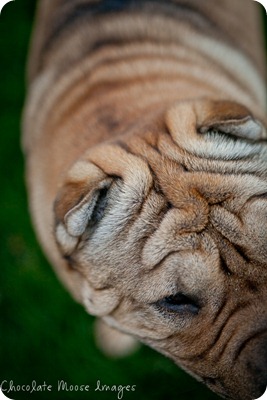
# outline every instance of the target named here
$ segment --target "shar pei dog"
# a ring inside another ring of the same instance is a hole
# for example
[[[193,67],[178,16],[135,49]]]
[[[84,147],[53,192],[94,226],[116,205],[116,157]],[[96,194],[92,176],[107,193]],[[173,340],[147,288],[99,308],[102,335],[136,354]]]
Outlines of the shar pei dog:
[[[267,139],[265,116],[265,64],[262,39],[260,5],[250,0],[40,0],[31,48],[28,72],[28,91],[23,120],[23,146],[27,163],[26,170],[31,212],[36,231],[43,248],[61,280],[76,299],[83,304],[89,313],[98,317],[97,331],[103,347],[110,352],[127,352],[137,339],[167,356],[189,373],[224,398],[248,400],[260,397],[267,384]]]

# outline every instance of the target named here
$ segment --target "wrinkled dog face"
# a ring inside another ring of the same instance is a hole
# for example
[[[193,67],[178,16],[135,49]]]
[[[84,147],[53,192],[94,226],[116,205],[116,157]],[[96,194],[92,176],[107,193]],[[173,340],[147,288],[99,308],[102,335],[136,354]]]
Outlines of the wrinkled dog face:
[[[70,171],[55,203],[56,224],[55,233],[60,250],[72,267],[82,274],[84,283],[81,289],[84,303],[89,313],[102,317],[111,325],[138,338],[169,357],[216,392],[226,397],[238,399],[256,398],[263,392],[267,383],[267,248],[266,244],[267,224],[267,155],[266,134],[261,124],[254,119],[245,108],[235,103],[200,101],[179,103],[169,110],[162,125],[123,137],[120,141],[104,144],[89,151]]]

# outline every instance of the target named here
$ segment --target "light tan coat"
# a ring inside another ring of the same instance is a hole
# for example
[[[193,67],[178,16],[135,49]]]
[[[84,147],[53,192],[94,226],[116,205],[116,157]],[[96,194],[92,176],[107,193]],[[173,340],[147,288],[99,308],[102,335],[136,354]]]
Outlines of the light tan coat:
[[[119,331],[129,334],[167,355],[182,367],[219,394],[228,398],[246,400],[258,397],[267,384],[267,245],[267,151],[265,121],[265,63],[260,25],[259,6],[250,0],[236,0],[116,1],[117,9],[111,9],[108,1],[72,0],[40,0],[29,65],[29,91],[25,109],[23,145],[27,160],[27,178],[33,222],[42,246],[61,279],[77,300],[83,303],[89,312]]]

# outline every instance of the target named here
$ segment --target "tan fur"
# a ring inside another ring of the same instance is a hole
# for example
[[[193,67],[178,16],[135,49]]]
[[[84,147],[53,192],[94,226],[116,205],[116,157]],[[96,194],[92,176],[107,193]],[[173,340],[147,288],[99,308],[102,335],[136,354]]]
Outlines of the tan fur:
[[[76,0],[71,2],[42,0],[39,9],[29,68],[29,93],[25,109],[23,145],[27,158],[27,177],[33,221],[42,246],[62,281],[89,313],[102,319],[98,325],[99,339],[108,353],[123,352],[133,346],[133,340],[123,340],[116,350],[112,344],[121,335],[130,335],[163,353],[223,397],[239,400],[254,399],[262,393],[267,383],[267,291],[267,137],[265,118],[265,69],[256,3],[251,1],[227,0],[216,2],[209,0],[143,1],[137,8],[109,13],[105,12],[70,22],[76,7],[99,7],[104,1]]]

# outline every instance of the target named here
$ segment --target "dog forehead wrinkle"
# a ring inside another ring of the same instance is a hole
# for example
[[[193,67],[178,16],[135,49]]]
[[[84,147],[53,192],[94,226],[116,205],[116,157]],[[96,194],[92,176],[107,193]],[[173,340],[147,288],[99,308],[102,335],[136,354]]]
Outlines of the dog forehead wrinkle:
[[[181,235],[175,234],[177,232],[165,232],[159,227],[153,235],[149,238],[146,241],[142,251],[142,261],[146,269],[153,269],[164,259],[171,253],[174,252],[189,250],[193,251],[198,248],[199,243],[199,239],[197,235],[193,233],[191,234],[185,234]]]
[[[211,215],[210,215],[212,224],[223,236],[236,246],[238,253],[242,247],[243,249],[242,253],[248,255],[250,260],[262,262],[262,263],[266,264],[267,255],[266,244],[267,230],[265,220],[267,223],[267,201],[264,199],[256,199],[258,198],[252,199],[247,201],[237,216],[235,214],[220,206],[214,206],[211,211]]]

